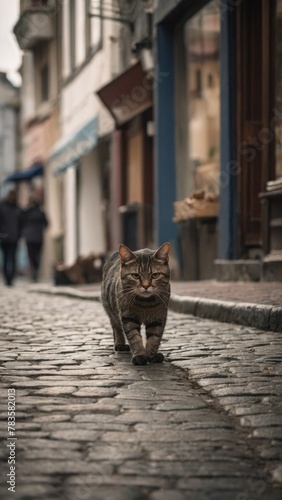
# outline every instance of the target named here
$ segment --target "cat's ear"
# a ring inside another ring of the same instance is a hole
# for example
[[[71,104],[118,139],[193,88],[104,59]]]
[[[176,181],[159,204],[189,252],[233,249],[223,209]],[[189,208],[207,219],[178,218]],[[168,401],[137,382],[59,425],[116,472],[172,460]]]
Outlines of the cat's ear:
[[[154,258],[158,260],[161,260],[165,262],[168,262],[169,258],[170,248],[170,243],[164,243],[163,245],[158,248],[154,254]]]
[[[135,254],[127,247],[125,245],[121,244],[119,247],[119,249],[120,259],[122,264],[135,260],[136,258]]]

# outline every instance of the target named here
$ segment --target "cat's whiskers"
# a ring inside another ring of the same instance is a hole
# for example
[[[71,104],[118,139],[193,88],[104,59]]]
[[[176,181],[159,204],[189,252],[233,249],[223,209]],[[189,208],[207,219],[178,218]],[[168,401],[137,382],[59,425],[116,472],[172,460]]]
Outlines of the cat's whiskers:
[[[155,295],[159,298],[161,303],[166,307],[167,307],[167,303],[163,297],[159,292],[155,292]],[[164,294],[163,292],[163,295],[169,296],[169,294],[167,293]]]
[[[126,299],[128,303],[128,305],[131,305],[134,301],[137,295],[135,291],[134,293],[134,290],[130,290],[126,292],[125,293],[123,289],[118,295],[119,300],[122,299]]]
[[[117,295],[119,299],[120,298],[123,297],[127,295],[130,295],[134,293],[134,289],[133,291],[132,289],[128,290],[123,289],[119,291]]]
[[[136,293],[133,293],[132,296],[129,301],[129,305],[132,305],[130,304],[134,303],[135,299],[136,299],[137,295]]]

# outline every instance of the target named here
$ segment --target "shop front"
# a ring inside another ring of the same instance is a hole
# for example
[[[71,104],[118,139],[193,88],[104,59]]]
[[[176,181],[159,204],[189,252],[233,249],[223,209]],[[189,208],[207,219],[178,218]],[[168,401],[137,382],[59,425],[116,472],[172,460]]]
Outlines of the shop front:
[[[277,281],[282,280],[282,257],[281,190],[282,186],[281,157],[281,120],[282,116],[281,97],[281,24],[282,4],[281,0],[242,0],[225,19],[225,30],[229,45],[225,50],[225,65],[228,70],[225,82],[230,85],[221,102],[225,131],[221,140],[228,139],[222,147],[224,154],[221,168],[231,186],[222,190],[221,201],[221,238],[219,250],[218,274],[220,278],[248,279]],[[228,104],[229,112],[225,111]],[[226,236],[227,245],[223,240]],[[232,267],[229,261],[233,259]]]
[[[57,202],[61,204],[61,212],[63,220],[63,232],[57,243],[57,262],[62,261],[67,265],[72,265],[79,255],[86,256],[93,252],[97,254],[105,252],[106,240],[105,229],[103,217],[102,188],[103,184],[102,180],[103,176],[102,168],[105,163],[105,154],[101,152],[109,149],[107,140],[99,141],[98,114],[89,120],[83,125],[75,130],[69,136],[65,137],[58,142],[50,155],[49,162],[54,177],[61,186],[61,190],[58,193]]]
[[[269,55],[270,73],[270,79],[267,81],[269,97],[268,108],[270,111],[268,115],[268,124],[265,131],[260,130],[260,139],[267,152],[267,157],[265,160],[270,166],[265,168],[267,172],[266,181],[260,194],[260,199],[262,203],[263,217],[262,225],[263,243],[263,252],[264,254],[262,272],[262,279],[266,281],[282,281],[282,1],[278,0],[269,6],[264,5],[264,11],[267,15],[270,37]]]
[[[168,239],[176,242],[180,238],[183,277],[189,279],[204,279],[214,277],[226,280],[281,280],[282,245],[281,220],[281,70],[281,19],[282,9],[280,0],[184,1],[179,0],[175,2],[169,0],[164,7],[160,2],[155,14],[156,30],[157,79],[159,83],[156,89],[156,169],[157,231],[158,243]]]
[[[153,244],[153,205],[154,201],[153,192],[154,177],[153,160],[154,125],[153,120],[152,97],[153,83],[151,77],[144,72],[139,62],[131,67],[100,89],[97,93],[100,98],[115,120],[116,128],[113,133],[112,150],[112,165],[110,198],[111,202],[110,221],[111,248],[116,250],[121,242],[134,250],[147,247]]]
[[[156,184],[158,243],[168,240],[172,242],[180,258],[182,271],[182,278],[192,280],[214,278],[214,261],[217,257],[218,235],[218,219],[220,183],[220,51],[220,9],[217,1],[202,2],[181,2],[162,18],[162,9],[158,8],[157,43],[156,50],[159,74],[157,78],[159,83],[156,89],[157,124],[157,175],[158,179]]]

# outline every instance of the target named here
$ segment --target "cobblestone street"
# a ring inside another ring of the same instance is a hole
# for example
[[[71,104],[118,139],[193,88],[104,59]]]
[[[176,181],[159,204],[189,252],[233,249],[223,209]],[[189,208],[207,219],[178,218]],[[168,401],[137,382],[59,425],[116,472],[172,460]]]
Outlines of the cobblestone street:
[[[170,312],[161,350],[166,355],[163,365],[132,366],[129,353],[114,353],[109,322],[99,302],[32,293],[23,288],[0,289],[1,402],[1,499],[42,500],[280,500],[282,496],[282,346],[281,334],[206,320]],[[8,490],[7,475],[10,471],[8,446],[16,438],[16,495]],[[15,437],[8,434],[8,388],[15,388],[16,414]]]

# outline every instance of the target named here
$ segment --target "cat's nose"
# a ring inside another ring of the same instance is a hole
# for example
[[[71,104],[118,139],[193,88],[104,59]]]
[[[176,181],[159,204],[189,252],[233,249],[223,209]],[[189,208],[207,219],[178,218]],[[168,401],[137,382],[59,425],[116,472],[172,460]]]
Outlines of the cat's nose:
[[[142,282],[142,286],[146,291],[150,286],[150,282],[148,281],[144,281],[146,282]]]

